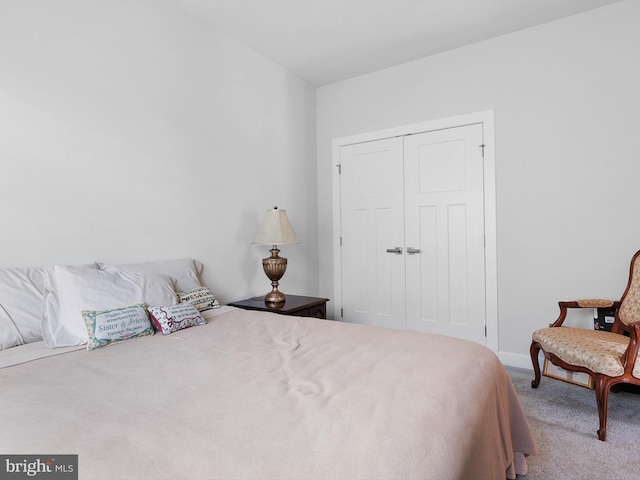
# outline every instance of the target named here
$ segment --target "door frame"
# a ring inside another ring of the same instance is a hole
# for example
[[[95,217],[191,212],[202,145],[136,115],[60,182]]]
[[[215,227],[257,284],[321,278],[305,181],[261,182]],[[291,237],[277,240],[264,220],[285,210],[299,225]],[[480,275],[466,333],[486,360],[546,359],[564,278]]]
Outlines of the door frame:
[[[334,295],[337,317],[342,307],[342,261],[341,240],[342,230],[341,226],[340,167],[340,147],[382,139],[482,123],[484,143],[484,163],[483,167],[484,183],[484,219],[485,241],[485,288],[486,346],[497,354],[499,333],[498,327],[497,280],[497,244],[496,199],[495,142],[494,117],[494,109],[484,111],[369,132],[332,139],[332,160],[334,165],[332,178],[333,212],[333,241]]]

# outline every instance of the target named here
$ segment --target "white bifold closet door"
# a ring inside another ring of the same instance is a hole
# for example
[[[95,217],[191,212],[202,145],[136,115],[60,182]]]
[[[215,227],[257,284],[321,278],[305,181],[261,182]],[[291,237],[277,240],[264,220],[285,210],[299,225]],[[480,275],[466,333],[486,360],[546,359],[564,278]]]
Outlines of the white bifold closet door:
[[[481,124],[469,125],[349,145],[340,148],[341,177],[340,186],[342,253],[342,313],[344,321],[444,334],[486,344],[483,163],[483,133]]]

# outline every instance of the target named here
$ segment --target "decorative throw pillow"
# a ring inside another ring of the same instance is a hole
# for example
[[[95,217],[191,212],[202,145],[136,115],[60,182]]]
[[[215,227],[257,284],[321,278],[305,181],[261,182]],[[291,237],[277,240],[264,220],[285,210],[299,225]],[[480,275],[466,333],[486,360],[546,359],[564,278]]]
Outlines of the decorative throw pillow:
[[[154,331],[149,321],[146,304],[142,303],[126,307],[97,311],[93,310],[89,311],[88,310],[82,311],[82,317],[85,323],[88,334],[87,350],[91,350],[105,346],[109,344],[141,336],[153,335]]]
[[[180,304],[169,306],[152,306],[148,307],[152,322],[157,331],[161,331],[163,335],[167,335],[176,331],[193,326],[206,324],[205,320],[193,305],[188,304]]]
[[[189,303],[193,305],[201,312],[202,312],[221,307],[219,302],[209,288],[205,287],[196,288],[177,292],[178,299],[182,303]]]

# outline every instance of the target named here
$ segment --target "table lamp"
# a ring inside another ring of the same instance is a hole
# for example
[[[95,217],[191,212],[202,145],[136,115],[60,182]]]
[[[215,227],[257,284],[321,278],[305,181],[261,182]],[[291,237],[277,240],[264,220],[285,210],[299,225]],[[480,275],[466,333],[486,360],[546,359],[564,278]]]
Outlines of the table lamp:
[[[276,246],[281,245],[300,243],[300,242],[289,221],[285,210],[280,210],[276,205],[273,209],[267,210],[264,220],[252,244],[263,245],[272,245],[271,256],[262,260],[263,268],[266,275],[271,281],[272,289],[264,298],[265,304],[276,306],[281,306],[285,301],[285,295],[278,290],[279,282],[286,270],[287,266],[287,259],[278,255],[280,251]]]

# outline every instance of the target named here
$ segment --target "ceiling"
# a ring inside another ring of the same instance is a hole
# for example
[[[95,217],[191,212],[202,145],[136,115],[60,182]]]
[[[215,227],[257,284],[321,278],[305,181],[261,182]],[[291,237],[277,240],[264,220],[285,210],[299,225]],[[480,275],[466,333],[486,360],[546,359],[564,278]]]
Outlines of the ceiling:
[[[169,0],[196,14],[203,17],[217,28],[289,70],[313,85],[320,86],[396,65],[610,4],[621,0]]]

